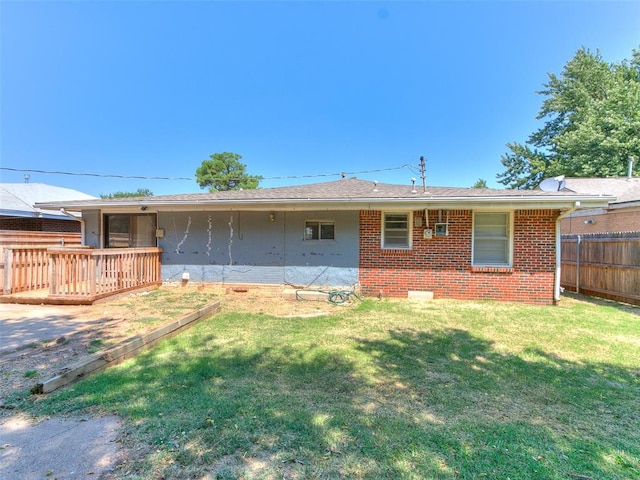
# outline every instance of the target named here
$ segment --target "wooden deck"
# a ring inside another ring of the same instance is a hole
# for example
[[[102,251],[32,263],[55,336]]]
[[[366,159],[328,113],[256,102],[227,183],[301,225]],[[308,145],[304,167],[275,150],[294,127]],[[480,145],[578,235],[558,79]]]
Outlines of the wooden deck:
[[[25,248],[7,249],[5,253],[6,270],[3,294],[0,298],[0,302],[7,303],[73,305],[88,305],[104,298],[119,294],[143,289],[154,288],[161,285],[160,262],[161,248],[95,249],[84,247],[51,247],[49,248]]]
[[[13,294],[0,295],[0,303],[6,303],[30,305],[92,305],[108,299],[113,299],[123,294],[136,293],[154,290],[162,286],[162,281],[156,284],[128,289],[124,289],[117,292],[106,293],[102,295],[93,297],[61,297],[49,296],[49,289],[43,289]]]

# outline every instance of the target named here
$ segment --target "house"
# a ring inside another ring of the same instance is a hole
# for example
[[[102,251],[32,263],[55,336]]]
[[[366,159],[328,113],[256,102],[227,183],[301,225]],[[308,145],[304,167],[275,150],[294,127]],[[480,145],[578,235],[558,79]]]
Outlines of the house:
[[[96,199],[94,197],[72,189],[37,183],[0,183],[0,230],[72,233],[80,233],[81,224],[77,218],[66,214],[57,209],[41,209],[34,206],[37,202],[44,202],[86,199]]]
[[[38,207],[81,212],[85,226],[83,243],[98,249],[157,246],[161,248],[162,281],[185,280],[231,284],[272,284],[311,288],[359,284],[363,295],[404,297],[432,295],[436,298],[487,299],[547,304],[559,299],[560,239],[560,219],[579,208],[606,208],[615,197],[567,192],[431,187],[385,184],[353,178],[315,184],[263,189],[116,199],[99,199],[42,203]]]
[[[563,190],[583,194],[588,193],[614,196],[617,198],[604,207],[578,210],[567,216],[561,223],[562,234],[586,234],[595,233],[640,231],[640,177],[625,176],[627,177],[597,178],[566,178]]]
[[[4,291],[6,283],[5,254],[7,248],[27,245],[31,246],[68,245],[80,243],[81,221],[75,216],[64,213],[58,208],[52,209],[41,209],[34,206],[36,202],[53,201],[60,201],[76,199],[94,199],[96,198],[76,190],[37,183],[0,183],[0,291]]]

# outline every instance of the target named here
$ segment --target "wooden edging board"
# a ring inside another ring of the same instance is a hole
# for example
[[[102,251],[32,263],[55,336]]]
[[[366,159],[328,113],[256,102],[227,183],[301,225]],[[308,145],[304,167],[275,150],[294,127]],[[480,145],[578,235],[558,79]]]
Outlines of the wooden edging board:
[[[170,321],[157,329],[147,334],[130,338],[111,348],[97,352],[82,360],[66,368],[64,372],[34,387],[31,393],[49,393],[61,387],[69,384],[89,374],[97,372],[114,365],[134,356],[141,350],[149,348],[158,342],[194,325],[199,320],[209,317],[220,309],[220,302],[216,301],[186,315],[176,320]]]

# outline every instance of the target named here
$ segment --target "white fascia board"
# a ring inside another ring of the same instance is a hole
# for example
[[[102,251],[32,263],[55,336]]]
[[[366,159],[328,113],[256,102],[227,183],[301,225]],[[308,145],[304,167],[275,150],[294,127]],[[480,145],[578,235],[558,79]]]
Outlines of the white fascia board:
[[[7,218],[28,218],[62,220],[70,220],[67,216],[55,212],[47,211],[28,211],[6,210],[0,210],[0,216]]]
[[[378,198],[328,199],[279,199],[222,201],[218,200],[194,201],[177,200],[173,201],[155,201],[151,198],[114,204],[107,202],[99,202],[88,204],[65,204],[64,208],[70,211],[100,209],[104,212],[119,213],[143,213],[142,206],[146,207],[146,212],[163,211],[167,212],[190,211],[267,211],[271,210],[288,211],[333,210],[383,210],[396,209],[400,210],[443,209],[501,209],[505,210],[516,209],[562,209],[573,208],[576,202],[580,202],[580,208],[591,208],[606,207],[616,197],[592,196],[566,197],[533,197],[524,195],[520,197],[509,196],[501,197],[446,197],[382,199]],[[47,207],[51,204],[41,204]]]
[[[589,208],[585,209],[580,209],[573,212],[566,217],[569,218],[585,217],[587,216],[602,215],[607,213],[607,208]]]
[[[610,204],[609,207],[611,210],[618,209],[632,209],[640,207],[640,200],[636,200],[638,201],[633,201],[614,203]]]

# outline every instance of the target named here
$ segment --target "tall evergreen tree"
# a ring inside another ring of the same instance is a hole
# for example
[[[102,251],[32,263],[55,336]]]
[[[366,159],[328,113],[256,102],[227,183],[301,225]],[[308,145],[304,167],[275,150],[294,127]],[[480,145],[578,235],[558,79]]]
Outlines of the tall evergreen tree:
[[[251,176],[246,173],[246,165],[240,162],[241,156],[237,154],[228,152],[216,153],[210,155],[210,160],[204,160],[201,165],[195,172],[198,184],[202,188],[209,188],[209,192],[257,188],[262,177],[260,176]]]

